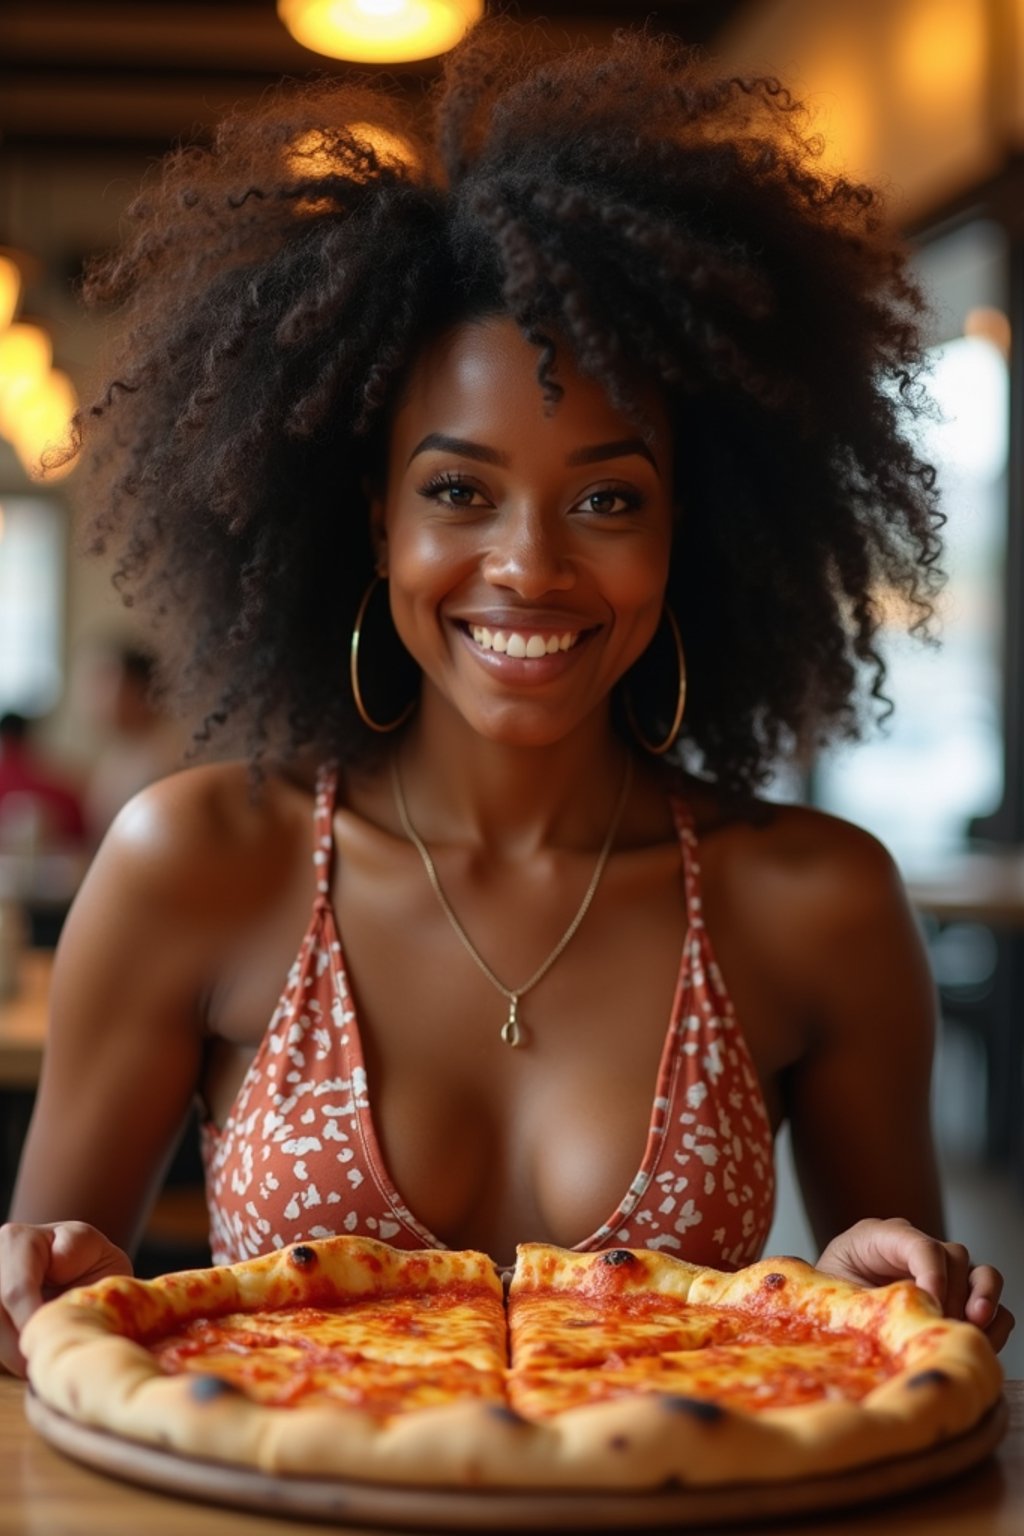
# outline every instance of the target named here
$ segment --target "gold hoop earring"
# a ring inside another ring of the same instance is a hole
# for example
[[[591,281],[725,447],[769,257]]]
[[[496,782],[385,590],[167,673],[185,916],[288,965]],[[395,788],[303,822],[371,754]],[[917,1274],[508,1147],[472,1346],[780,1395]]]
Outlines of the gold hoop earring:
[[[370,716],[364,701],[358,677],[358,656],[362,629],[371,598],[378,585],[382,584],[384,578],[375,574],[368,585],[359,604],[353,628],[350,650],[350,682],[355,705],[360,718],[369,729],[380,734],[389,733],[399,728],[411,716],[416,704],[416,699],[411,700],[398,717],[387,723],[379,723]]]
[[[667,620],[675,648],[678,673],[678,687],[672,724],[666,736],[659,742],[652,742],[643,732],[638,724],[628,690],[624,694],[625,711],[630,728],[639,744],[651,755],[660,756],[668,752],[675,742],[680,732],[686,703],[687,679],[685,656],[678,624],[670,607],[665,603],[661,616]]]

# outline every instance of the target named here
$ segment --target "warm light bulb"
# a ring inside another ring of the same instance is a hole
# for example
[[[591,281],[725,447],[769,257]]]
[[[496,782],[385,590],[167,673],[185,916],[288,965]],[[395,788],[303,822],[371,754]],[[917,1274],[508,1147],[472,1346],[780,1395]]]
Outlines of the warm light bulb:
[[[17,392],[15,399],[6,401],[3,416],[3,431],[13,444],[26,472],[34,478],[43,478],[44,472],[39,461],[47,448],[61,444],[66,438],[71,419],[77,407],[77,397],[73,384],[66,374],[58,370],[51,370],[38,380]],[[47,480],[55,480],[70,472],[73,464],[69,463],[45,472]]]
[[[432,57],[451,49],[483,15],[484,0],[278,0],[278,15],[298,43],[322,55],[359,62],[393,63]]]
[[[0,332],[0,398],[12,387],[20,386],[24,382],[40,378],[48,372],[52,358],[52,345],[46,330],[33,323],[22,321],[10,325]]]
[[[16,311],[21,291],[21,276],[19,267],[11,258],[0,253],[0,330],[9,326]]]

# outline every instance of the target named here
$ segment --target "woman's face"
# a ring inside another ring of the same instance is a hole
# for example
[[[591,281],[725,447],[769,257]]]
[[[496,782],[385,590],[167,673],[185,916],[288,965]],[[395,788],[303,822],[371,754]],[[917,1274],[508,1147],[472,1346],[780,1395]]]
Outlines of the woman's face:
[[[494,317],[457,327],[426,348],[413,367],[391,430],[386,490],[373,506],[374,532],[381,572],[389,578],[392,613],[399,636],[424,673],[424,682],[483,737],[516,745],[544,745],[560,739],[606,706],[614,685],[643,652],[658,626],[668,571],[673,522],[671,445],[664,408],[654,392],[642,401],[655,430],[650,442],[609,400],[602,385],[578,373],[567,348],[560,348],[554,376],[565,393],[548,413],[537,381],[538,354],[509,319]]]

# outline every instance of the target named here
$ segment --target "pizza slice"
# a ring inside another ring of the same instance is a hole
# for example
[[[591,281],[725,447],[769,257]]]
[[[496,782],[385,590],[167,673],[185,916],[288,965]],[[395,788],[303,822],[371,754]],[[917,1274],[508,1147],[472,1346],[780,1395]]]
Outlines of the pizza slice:
[[[229,1383],[259,1402],[283,1406],[327,1397],[385,1417],[461,1397],[502,1398],[506,1350],[502,1290],[492,1262],[481,1254],[466,1252],[431,1262],[402,1255],[380,1244],[358,1243],[321,1254],[314,1244],[290,1248],[287,1263],[300,1269],[294,1285],[295,1299],[274,1306],[263,1275],[264,1304],[255,1309],[241,1309],[184,1319],[182,1325],[148,1344],[163,1371],[196,1371],[216,1382]]]
[[[651,1483],[667,1479],[695,1485],[794,1478],[827,1473],[922,1449],[969,1429],[998,1398],[1002,1373],[979,1330],[943,1319],[934,1303],[908,1281],[870,1290],[830,1278],[797,1259],[771,1259],[731,1274],[698,1267],[651,1250],[615,1250],[585,1255],[538,1244],[520,1247],[508,1301],[511,1361],[509,1396],[512,1407],[531,1423],[555,1425],[562,1437],[590,1443],[590,1459],[642,1465]]]
[[[381,1461],[395,1478],[422,1476],[431,1458],[434,1433],[459,1432],[467,1415],[493,1408],[505,1413],[506,1329],[501,1279],[492,1261],[480,1252],[401,1252],[375,1240],[345,1237],[301,1244],[234,1266],[185,1272],[147,1282],[118,1276],[69,1293],[38,1313],[23,1332],[33,1386],[47,1403],[76,1420],[195,1456],[285,1471],[329,1468],[371,1477]],[[457,1476],[462,1452],[440,1457]],[[411,1440],[401,1426],[412,1419],[422,1427]]]

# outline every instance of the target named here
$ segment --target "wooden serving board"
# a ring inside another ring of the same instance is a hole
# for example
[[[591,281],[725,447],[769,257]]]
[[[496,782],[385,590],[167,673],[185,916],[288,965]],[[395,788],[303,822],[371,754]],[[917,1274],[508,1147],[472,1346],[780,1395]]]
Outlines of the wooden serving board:
[[[916,1490],[958,1475],[987,1458],[1005,1434],[1010,1416],[1002,1398],[969,1433],[917,1455],[873,1464],[850,1472],[796,1483],[747,1484],[653,1492],[575,1491],[519,1491],[406,1487],[323,1479],[277,1477],[253,1470],[182,1457],[81,1424],[48,1407],[29,1390],[25,1398],[27,1417],[38,1432],[58,1451],[101,1472],[177,1496],[269,1514],[328,1522],[442,1531],[550,1531],[726,1525],[850,1507]]]

